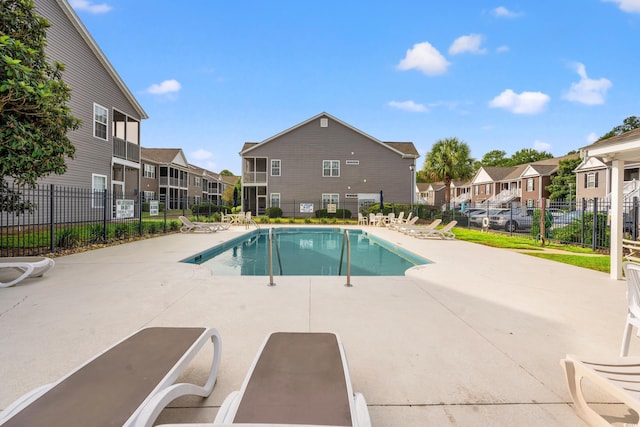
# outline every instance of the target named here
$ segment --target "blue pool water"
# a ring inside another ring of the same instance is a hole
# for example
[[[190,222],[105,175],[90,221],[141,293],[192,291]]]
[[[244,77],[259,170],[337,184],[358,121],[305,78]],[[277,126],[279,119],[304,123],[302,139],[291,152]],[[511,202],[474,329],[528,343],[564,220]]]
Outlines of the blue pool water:
[[[273,261],[273,275],[301,275],[305,276],[326,275],[347,275],[346,250],[342,253],[344,230],[337,228],[275,228],[274,232]],[[236,239],[229,241],[181,261],[207,266],[215,275],[228,276],[258,276],[269,275],[268,229],[260,229]],[[351,244],[351,276],[403,276],[406,270],[416,265],[429,264],[429,260],[413,254],[360,230],[350,228],[349,233]]]

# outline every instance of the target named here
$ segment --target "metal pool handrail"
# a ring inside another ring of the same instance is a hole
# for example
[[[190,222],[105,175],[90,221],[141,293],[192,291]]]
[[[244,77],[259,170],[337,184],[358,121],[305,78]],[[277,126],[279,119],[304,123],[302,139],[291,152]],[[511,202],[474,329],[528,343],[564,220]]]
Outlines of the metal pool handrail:
[[[343,235],[343,239],[340,258],[338,275],[341,275],[342,267],[342,263],[345,247],[345,243],[347,248],[347,282],[344,286],[351,287],[351,282],[350,259],[351,245],[349,232],[345,228]]]
[[[268,243],[269,249],[268,247],[269,257],[269,269],[270,279],[269,286],[275,286],[273,278],[273,251],[272,249],[275,232],[273,228],[270,228],[268,235]],[[276,251],[278,259],[280,270],[280,275],[283,275],[283,272],[279,248],[276,240]]]

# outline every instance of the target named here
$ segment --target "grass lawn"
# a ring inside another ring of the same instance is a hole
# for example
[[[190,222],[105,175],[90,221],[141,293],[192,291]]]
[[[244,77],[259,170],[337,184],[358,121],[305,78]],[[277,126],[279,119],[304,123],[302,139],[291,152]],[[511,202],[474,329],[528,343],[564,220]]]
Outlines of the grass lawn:
[[[602,255],[588,248],[583,248],[578,246],[564,245],[553,243],[547,243],[543,248],[540,242],[526,237],[512,237],[507,235],[488,232],[484,232],[462,228],[455,228],[454,231],[457,239],[499,248],[525,251],[526,254],[555,261],[608,273],[610,270],[610,259],[609,255]],[[545,251],[545,249],[551,249],[554,251]],[[562,250],[562,254],[557,252]]]

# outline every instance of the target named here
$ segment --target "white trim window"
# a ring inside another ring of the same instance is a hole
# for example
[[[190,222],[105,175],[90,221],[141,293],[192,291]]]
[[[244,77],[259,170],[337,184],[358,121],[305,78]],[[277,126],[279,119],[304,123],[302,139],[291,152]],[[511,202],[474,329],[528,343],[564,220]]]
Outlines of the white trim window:
[[[281,197],[280,193],[271,193],[270,196],[270,207],[280,207],[280,203]]]
[[[339,177],[340,175],[340,161],[338,160],[323,160],[323,177]]]
[[[144,164],[144,176],[145,178],[154,179],[156,178],[156,166],[154,165]]]
[[[479,194],[479,187],[480,187],[479,185],[475,185],[474,188],[474,195],[478,196]]]
[[[108,139],[107,133],[108,125],[108,109],[98,104],[94,103],[93,106],[94,119],[93,124],[93,133],[94,137],[104,140]]]
[[[322,196],[322,209],[326,209],[328,204],[335,204],[337,208],[338,206],[339,208],[339,194],[327,193],[323,193]]]
[[[145,191],[143,192],[144,196],[144,201],[147,202],[152,201],[150,200],[155,200],[155,192],[153,191]]]
[[[585,188],[597,188],[598,186],[598,174],[595,172],[590,172],[585,175]]]
[[[485,195],[487,195],[491,194],[491,184],[485,184]]]
[[[103,198],[104,192],[107,187],[107,175],[92,174],[92,190],[93,194],[92,201],[92,208],[104,208],[104,202]]]
[[[194,187],[201,187],[201,177],[195,176],[194,175],[194,179],[193,183]]]
[[[277,159],[272,159],[271,162],[271,176],[281,176],[281,160]]]
[[[529,192],[534,191],[534,179],[532,178],[528,178],[526,182],[526,191]]]

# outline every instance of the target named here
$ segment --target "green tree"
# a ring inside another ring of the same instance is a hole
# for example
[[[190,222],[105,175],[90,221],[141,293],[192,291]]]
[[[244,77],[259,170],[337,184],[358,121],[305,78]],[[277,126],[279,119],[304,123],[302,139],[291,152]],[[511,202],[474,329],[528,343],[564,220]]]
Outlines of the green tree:
[[[510,159],[506,157],[506,152],[503,150],[496,150],[498,149],[487,152],[480,161],[480,166],[508,166],[510,162]]]
[[[226,169],[225,169],[220,172],[221,177],[222,176],[234,176],[234,174],[230,171]]]
[[[573,159],[564,159],[559,162],[557,174],[551,179],[551,184],[546,187],[550,194],[549,197],[552,200],[567,200],[572,199],[575,203],[576,193],[576,176],[574,171],[581,162],[581,158],[577,158]]]
[[[631,116],[629,117],[625,118],[622,125],[618,125],[597,140],[601,140],[616,136],[634,129],[640,128],[640,119],[636,116]]]
[[[469,145],[455,138],[447,138],[436,141],[431,150],[426,157],[424,165],[424,169],[429,177],[435,181],[443,181],[445,185],[445,198],[446,206],[449,207],[450,195],[450,188],[452,180],[465,180],[472,177],[474,170],[474,160],[470,155],[470,150]]]
[[[535,162],[538,161],[553,158],[553,156],[551,153],[544,151],[541,152],[534,149],[529,149],[525,148],[517,151],[511,156],[509,161],[508,166],[512,166]]]
[[[80,121],[72,116],[70,108],[66,104],[70,98],[70,89],[61,78],[65,65],[55,62],[52,66],[47,60],[45,54],[47,20],[36,15],[33,0],[2,0],[0,6],[0,211],[23,212],[34,208],[29,203],[21,201],[20,193],[9,187],[8,179],[12,179],[18,186],[33,186],[39,178],[52,174],[63,174],[67,169],[65,160],[74,156],[75,148],[67,136],[67,131],[79,129]]]

